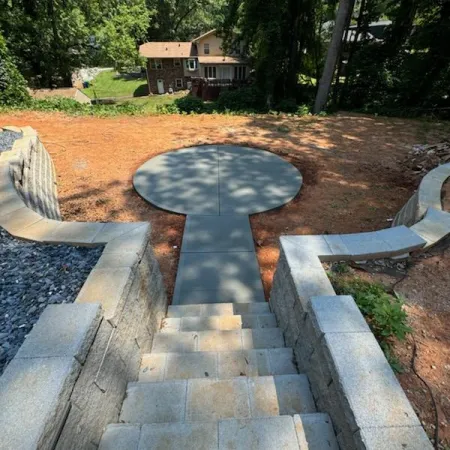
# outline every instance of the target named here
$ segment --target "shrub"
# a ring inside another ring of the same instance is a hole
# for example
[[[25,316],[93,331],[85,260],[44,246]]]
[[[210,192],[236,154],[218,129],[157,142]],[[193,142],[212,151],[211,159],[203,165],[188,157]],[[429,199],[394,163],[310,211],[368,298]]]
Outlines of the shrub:
[[[173,103],[169,104],[166,104],[156,105],[156,109],[157,113],[162,114],[178,114],[180,113],[180,109]]]
[[[377,339],[387,358],[394,370],[400,371],[401,367],[391,352],[394,339],[404,340],[407,334],[411,332],[411,328],[407,325],[407,314],[403,308],[403,301],[388,294],[382,285],[375,283],[370,283],[357,278],[353,278],[349,279],[330,273],[329,276],[335,290],[338,295],[352,295],[356,303],[366,319],[372,331]]]
[[[288,113],[294,113],[296,112],[298,107],[295,99],[291,98],[287,98],[280,101],[276,106],[276,110]]]
[[[245,87],[240,89],[224,91],[221,92],[217,101],[217,105],[220,110],[225,110],[247,112],[256,112],[265,110],[263,94],[255,87]]]
[[[14,106],[30,102],[31,98],[27,90],[27,83],[15,65],[10,55],[6,46],[6,42],[0,33],[0,105]]]
[[[198,97],[189,95],[175,100],[174,103],[179,112],[184,113],[190,114],[195,113],[199,114],[200,113],[205,112],[205,108],[203,100]]]

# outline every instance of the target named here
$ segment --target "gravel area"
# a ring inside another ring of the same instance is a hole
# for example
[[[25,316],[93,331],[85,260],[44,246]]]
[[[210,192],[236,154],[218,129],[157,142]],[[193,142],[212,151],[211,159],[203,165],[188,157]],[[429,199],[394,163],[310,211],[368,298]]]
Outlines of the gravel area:
[[[47,245],[17,240],[0,228],[0,375],[15,354],[47,305],[73,302],[90,272],[102,253],[103,246],[94,248],[78,247],[62,245]]]
[[[0,153],[6,151],[10,150],[12,148],[14,141],[22,137],[22,133],[19,133],[11,131],[0,131]]]

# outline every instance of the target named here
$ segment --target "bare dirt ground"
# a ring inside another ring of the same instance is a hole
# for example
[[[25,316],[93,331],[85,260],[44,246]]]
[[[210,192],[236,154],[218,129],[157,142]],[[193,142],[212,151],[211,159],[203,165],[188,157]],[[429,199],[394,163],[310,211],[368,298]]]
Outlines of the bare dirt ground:
[[[407,176],[401,163],[414,143],[435,143],[449,137],[449,125],[445,124],[346,114],[324,117],[285,118],[277,117],[189,116],[151,116],[104,118],[66,116],[58,113],[27,112],[13,115],[0,115],[0,125],[31,126],[36,129],[53,158],[58,176],[60,203],[64,219],[83,221],[151,221],[153,243],[170,295],[173,289],[184,223],[183,216],[162,211],[148,204],[135,193],[132,186],[132,176],[139,166],[152,157],[167,151],[193,145],[219,143],[253,146],[272,151],[294,164],[302,172],[304,184],[298,196],[289,204],[277,209],[250,217],[265,290],[268,297],[278,256],[278,237],[284,234],[313,234],[370,231],[391,226],[389,222],[412,194],[418,183]],[[440,410],[440,436],[449,439],[450,401],[450,354],[450,299],[450,261],[447,254],[440,254],[431,258],[417,260],[397,289],[405,295],[418,348],[416,367],[431,385]],[[424,387],[413,373],[404,373],[399,379],[432,437],[433,407]],[[411,343],[398,345],[399,356],[406,367],[411,356]]]

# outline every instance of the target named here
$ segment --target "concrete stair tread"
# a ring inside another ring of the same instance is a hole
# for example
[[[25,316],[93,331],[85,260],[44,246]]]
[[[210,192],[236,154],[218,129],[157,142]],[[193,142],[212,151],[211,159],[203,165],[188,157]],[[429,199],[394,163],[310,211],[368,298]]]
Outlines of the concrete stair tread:
[[[107,427],[100,443],[99,450],[216,450],[230,448],[236,450],[246,450],[250,449],[267,450],[281,449],[286,450],[338,450],[330,418],[327,414],[319,413],[297,415],[293,417],[284,415],[283,416],[248,419],[224,419],[216,421],[185,423],[132,424],[112,424]]]
[[[127,393],[120,415],[120,421],[127,423],[201,422],[230,418],[251,418],[310,413],[316,412],[315,404],[310,389],[308,378],[303,374],[284,375],[255,377],[243,377],[220,380],[215,378],[182,380],[144,383],[140,382],[128,384]]]
[[[226,330],[246,329],[267,328],[276,328],[277,324],[275,315],[270,313],[265,314],[229,315],[214,315],[203,317],[197,317],[189,316],[178,318],[167,318],[162,321],[160,332],[166,333],[184,331]]]
[[[263,329],[251,329],[229,330],[225,331],[215,330],[192,332],[159,333],[155,335],[153,343],[152,352],[158,353],[173,352],[220,351],[227,351],[244,350],[268,348],[279,348],[285,346],[283,332],[278,328],[267,328]]]
[[[274,349],[267,349],[214,352],[168,353],[152,353],[143,355],[139,376],[139,381],[148,382],[195,378],[214,378],[225,379],[243,376],[260,376],[298,374],[294,361],[293,349],[289,348],[276,348]]]
[[[170,305],[168,308],[167,318],[188,317],[186,316],[194,317],[201,317],[215,315],[232,315],[255,314],[263,314],[270,313],[269,303],[265,302],[261,302],[257,303],[227,303],[205,304],[181,305]]]

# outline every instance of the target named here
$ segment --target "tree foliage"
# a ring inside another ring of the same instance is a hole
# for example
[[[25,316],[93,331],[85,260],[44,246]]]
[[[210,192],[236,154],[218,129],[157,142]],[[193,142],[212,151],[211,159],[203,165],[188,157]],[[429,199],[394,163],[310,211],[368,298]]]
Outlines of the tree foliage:
[[[0,105],[6,105],[10,106],[29,102],[30,97],[27,91],[27,85],[25,80],[16,67],[11,56],[8,51],[5,40],[0,33]]]

